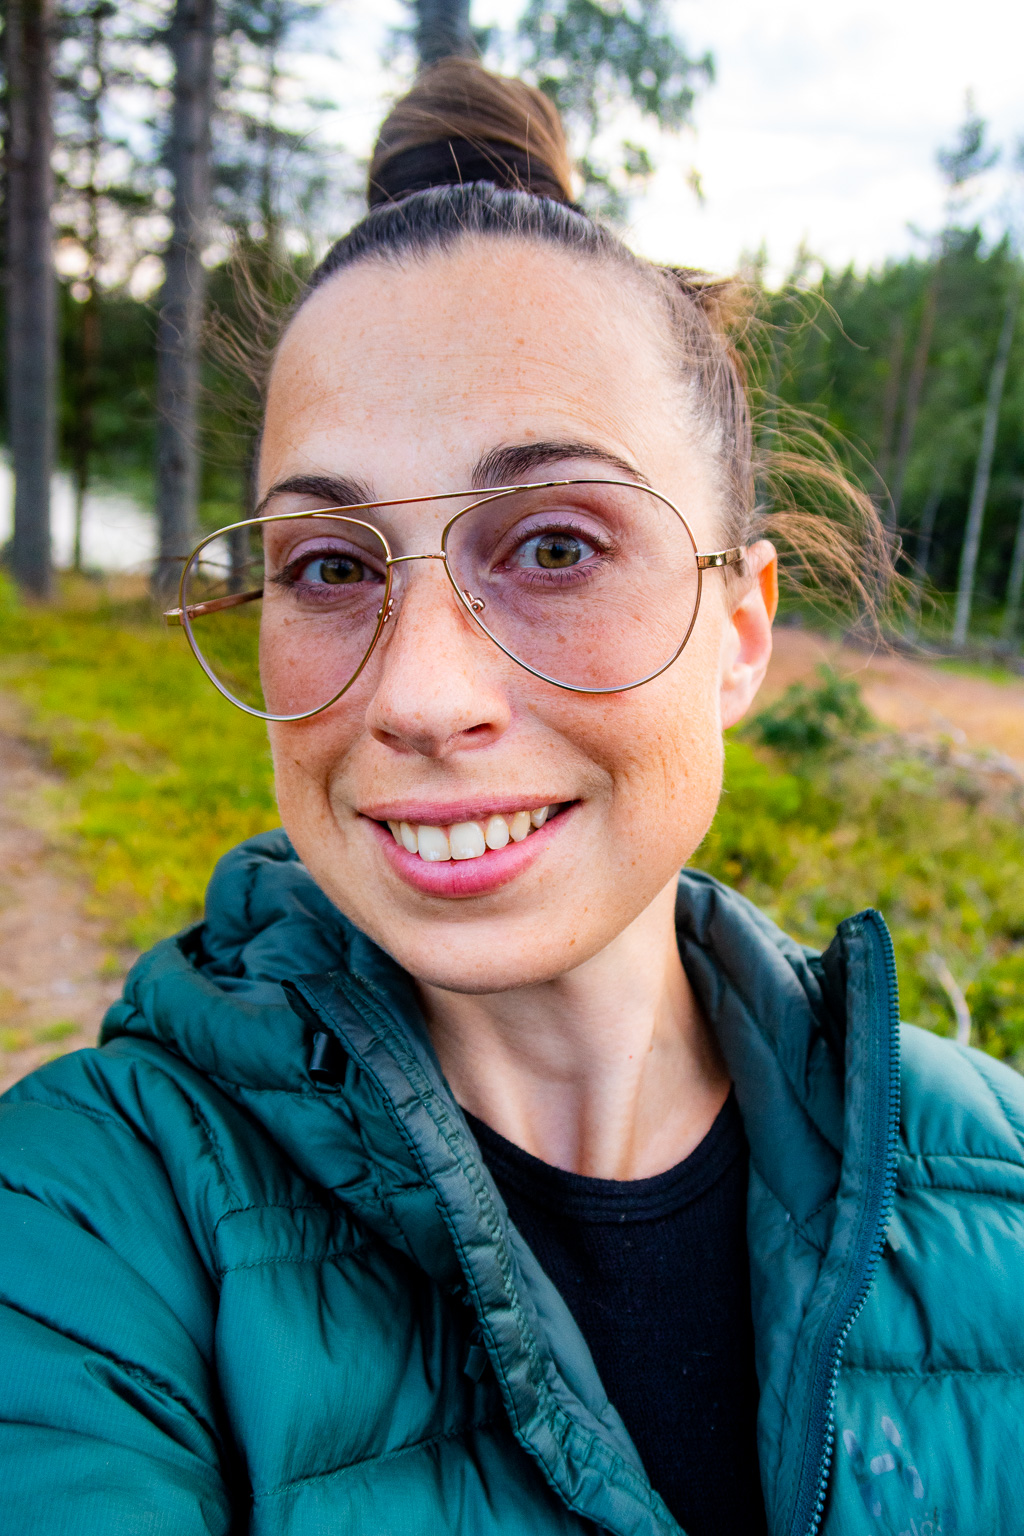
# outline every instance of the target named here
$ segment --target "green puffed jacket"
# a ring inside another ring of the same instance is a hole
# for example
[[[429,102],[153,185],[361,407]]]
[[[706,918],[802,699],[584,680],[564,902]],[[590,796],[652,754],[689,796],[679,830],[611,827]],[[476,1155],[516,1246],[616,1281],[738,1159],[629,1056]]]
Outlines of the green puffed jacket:
[[[603,1531],[640,1536],[680,1532],[647,1477],[569,1312],[514,1228],[427,1042],[409,977],[333,909],[279,832],[246,843],[221,862],[210,887],[206,922],[143,956],[104,1025],[102,1048],[65,1056],[16,1085],[0,1103],[0,1528],[4,1536],[185,1536],[246,1531],[265,1536],[534,1536]],[[848,918],[820,959],[795,944],[739,896],[698,873],[681,877],[677,926],[684,963],[729,1062],[750,1145],[749,1248],[760,1397],[758,1454],[771,1536],[996,1535],[1024,1530],[1024,1079],[985,1056],[899,1023],[889,934],[875,912]]]

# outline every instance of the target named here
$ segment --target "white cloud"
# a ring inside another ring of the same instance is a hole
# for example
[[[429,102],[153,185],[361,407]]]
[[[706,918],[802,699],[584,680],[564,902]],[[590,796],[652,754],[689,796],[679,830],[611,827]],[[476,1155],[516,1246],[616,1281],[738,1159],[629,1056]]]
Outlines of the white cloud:
[[[742,252],[766,245],[776,273],[787,265],[802,239],[830,264],[867,266],[906,252],[914,243],[909,225],[933,231],[942,215],[942,190],[933,159],[938,145],[949,141],[963,116],[965,91],[973,90],[979,112],[990,120],[994,141],[1011,142],[1024,132],[1024,107],[1020,87],[1024,37],[1024,7],[1006,0],[974,0],[969,8],[950,0],[777,0],[730,0],[729,6],[682,0],[677,9],[684,31],[695,46],[713,49],[719,79],[698,105],[696,142],[670,147],[655,185],[636,213],[633,238],[645,251],[667,259],[725,270],[735,266]],[[683,191],[681,170],[693,161],[701,170],[707,203],[698,209]],[[996,175],[983,190],[982,204],[997,200],[1000,178]]]

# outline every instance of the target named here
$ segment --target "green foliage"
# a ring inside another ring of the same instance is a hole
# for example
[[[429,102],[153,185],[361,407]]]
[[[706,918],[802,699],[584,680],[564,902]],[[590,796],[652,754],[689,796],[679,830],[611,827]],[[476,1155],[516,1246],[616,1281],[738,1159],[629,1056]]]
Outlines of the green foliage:
[[[871,273],[825,271],[814,281],[801,269],[777,292],[762,296],[767,340],[756,370],[755,399],[764,447],[787,448],[793,421],[815,423],[832,435],[848,473],[883,506],[905,453],[899,527],[908,574],[924,559],[931,587],[945,593],[956,587],[965,519],[979,450],[986,394],[1009,289],[1024,280],[1024,264],[1006,241],[986,249],[978,229],[949,228],[927,255],[890,263]],[[1017,326],[1003,400],[978,570],[977,626],[982,631],[997,631],[1020,511],[1024,458],[1024,327]],[[907,421],[916,355],[930,302],[934,316],[914,421]],[[948,634],[949,619],[941,603],[925,602],[924,629]],[[926,548],[921,538],[923,514],[934,496],[936,517]]]
[[[25,706],[28,731],[69,781],[69,797],[60,804],[67,831],[93,881],[93,910],[107,922],[114,943],[142,947],[200,915],[204,889],[216,858],[239,840],[277,824],[270,759],[264,727],[228,706],[201,675],[181,635],[156,624],[144,599],[95,600],[83,586],[72,586],[61,610],[18,607],[0,593],[0,687],[19,696]]]
[[[567,125],[581,143],[580,165],[585,184],[585,202],[605,217],[620,220],[626,216],[629,196],[654,172],[648,151],[628,141],[619,146],[614,165],[599,159],[592,150],[604,122],[620,107],[628,103],[644,118],[665,130],[676,131],[690,122],[697,87],[714,79],[712,56],[693,57],[679,35],[664,0],[626,0],[622,3],[604,3],[600,0],[529,0],[518,25],[524,71],[556,103]]]
[[[126,292],[97,290],[93,301],[99,354],[90,372],[90,451],[93,476],[148,497],[155,449],[155,424],[152,405],[155,380],[154,317],[149,307],[132,299]],[[63,464],[73,465],[82,427],[83,339],[91,305],[75,298],[72,285],[60,285],[61,392],[59,398],[60,457]]]
[[[550,95],[568,121],[581,121],[594,136],[609,108],[625,98],[662,127],[677,129],[688,123],[695,97],[694,80],[714,78],[711,57],[692,58],[678,36],[663,0],[634,0],[630,3],[603,4],[590,0],[529,0],[519,24],[520,36],[528,45],[527,67],[537,72],[539,85]]]
[[[805,757],[844,745],[871,728],[872,720],[861,699],[859,687],[854,679],[841,677],[830,667],[823,665],[816,668],[820,681],[816,688],[799,681],[790,686],[781,697],[758,714],[752,724],[751,731],[762,743],[785,755]]]
[[[55,1044],[73,1036],[79,1032],[80,1025],[70,1020],[61,1020],[40,1028],[34,1031],[34,1038],[38,1043]]]
[[[739,889],[798,939],[817,948],[827,943],[841,918],[868,906],[879,908],[894,932],[904,1018],[948,1035],[954,1032],[949,1003],[935,979],[928,955],[941,954],[964,989],[974,1016],[973,1042],[1024,1070],[1024,885],[1019,878],[1024,856],[1024,820],[1019,806],[994,805],[975,785],[922,761],[896,740],[888,756],[848,739],[849,751],[781,755],[735,736],[727,744],[725,791],[716,821],[692,863]]]
[[[982,970],[967,990],[967,999],[972,1011],[972,1041],[993,1054],[1011,1061],[1024,1071],[1024,945],[1011,950]]]

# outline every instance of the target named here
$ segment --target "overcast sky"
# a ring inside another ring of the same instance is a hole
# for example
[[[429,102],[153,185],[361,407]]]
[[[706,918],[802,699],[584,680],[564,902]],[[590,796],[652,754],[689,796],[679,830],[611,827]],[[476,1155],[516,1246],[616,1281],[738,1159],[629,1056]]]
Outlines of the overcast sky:
[[[972,90],[978,111],[990,121],[994,141],[1011,147],[1024,133],[1024,3],[1020,0],[698,0],[673,0],[681,30],[694,52],[713,51],[718,81],[703,93],[695,112],[695,132],[659,147],[660,169],[647,195],[635,204],[631,240],[647,255],[727,272],[764,242],[775,277],[787,269],[801,240],[834,267],[853,261],[861,269],[915,248],[910,225],[933,231],[941,217],[942,191],[933,160],[937,146],[949,142],[964,114],[965,91]],[[338,125],[352,148],[365,153],[380,118],[384,91],[395,82],[365,65],[376,53],[386,25],[403,17],[398,0],[359,1],[338,10],[336,42],[340,62],[321,83],[341,106]],[[514,0],[474,0],[474,21],[507,20],[520,9]],[[1007,200],[1008,175],[997,170],[980,190],[979,209],[996,209]],[[691,165],[701,173],[706,203],[699,207],[684,181]]]

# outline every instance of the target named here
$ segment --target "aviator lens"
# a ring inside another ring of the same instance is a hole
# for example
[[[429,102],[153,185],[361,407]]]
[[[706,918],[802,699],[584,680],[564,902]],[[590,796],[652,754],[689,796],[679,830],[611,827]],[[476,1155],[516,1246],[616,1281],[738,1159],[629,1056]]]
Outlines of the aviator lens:
[[[186,569],[184,588],[185,626],[200,662],[221,691],[248,711],[272,718],[293,718],[316,712],[340,695],[359,672],[377,634],[387,583],[387,547],[375,529],[354,519],[321,513],[274,519],[255,519],[219,534],[198,549]]]
[[[551,681],[582,690],[613,691],[635,685],[664,669],[682,649],[694,621],[700,584],[695,545],[687,523],[671,505],[651,490],[624,482],[582,481],[497,493],[473,505],[451,523],[446,540],[446,556],[452,578],[459,592],[472,594],[472,610],[479,624],[510,656]]]

